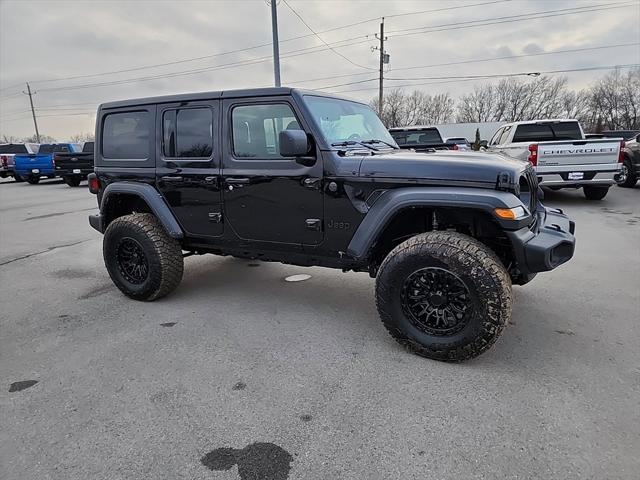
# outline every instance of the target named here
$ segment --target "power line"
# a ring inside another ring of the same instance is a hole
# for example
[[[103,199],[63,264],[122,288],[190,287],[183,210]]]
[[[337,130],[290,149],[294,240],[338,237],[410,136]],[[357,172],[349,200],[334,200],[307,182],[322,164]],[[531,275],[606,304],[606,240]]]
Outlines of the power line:
[[[307,28],[310,31],[326,46],[334,53],[353,65],[360,68],[368,70],[377,70],[359,64],[353,61],[347,57],[330,46],[302,17],[287,1],[288,0],[283,0],[283,2],[295,15]]]
[[[551,10],[504,17],[496,17],[489,19],[483,19],[464,22],[459,22],[423,27],[419,27],[412,29],[405,29],[388,32],[390,38],[402,37],[443,31],[456,30],[501,24],[540,19],[557,17],[585,13],[622,8],[632,5],[634,3],[627,3],[604,6],[604,4],[586,7],[578,7],[567,9]],[[441,27],[452,27],[450,28],[439,28]],[[564,13],[554,13],[556,12],[566,12]],[[542,15],[547,13],[551,13],[548,15]],[[413,31],[419,29],[421,31]]]
[[[119,70],[57,78],[32,81],[31,83],[45,83],[95,77],[136,71],[174,65],[208,59],[238,53],[242,53],[248,51],[265,47],[271,46],[273,42],[269,42],[248,47],[202,56],[162,63],[128,68]],[[387,18],[411,15],[418,15],[426,13],[434,13],[444,11],[461,9],[500,3],[509,2],[513,0],[496,0],[486,2],[476,3],[426,10],[407,12],[399,14],[387,15]],[[331,32],[371,22],[380,20],[381,17],[373,17],[367,19],[328,29],[309,34],[301,35],[280,40],[280,43],[284,43],[311,37],[320,34]],[[0,92],[13,88],[19,87],[23,84],[21,83],[0,88]]]
[[[536,76],[542,74],[551,74],[603,70],[613,70],[621,68],[633,68],[640,67],[640,64],[629,64],[589,67],[570,69],[563,69],[543,71],[521,72],[500,74],[480,75],[476,76],[424,77],[401,79],[395,79],[388,78],[386,79],[398,81],[403,80],[418,80],[422,79],[439,80],[446,80],[442,82],[437,82],[437,84],[446,83],[456,83],[459,81],[471,81],[483,78],[503,78],[521,76]],[[434,84],[432,83],[413,83],[409,84],[393,85],[394,88],[400,88],[410,86],[420,86]],[[346,90],[330,93],[341,93],[362,91],[377,90],[377,86],[373,88],[367,88]]]
[[[91,88],[101,86],[107,86],[153,80],[157,79],[170,78],[207,72],[239,66],[251,65],[266,62],[272,60],[272,55],[235,62],[196,69],[148,76],[101,82],[57,87],[41,88],[40,92],[51,91],[62,91]],[[326,51],[328,48],[317,44],[317,46],[294,50],[282,54],[280,58],[288,58]],[[369,38],[364,40],[335,46],[338,48],[360,44],[369,42]],[[342,41],[334,43],[341,43]]]

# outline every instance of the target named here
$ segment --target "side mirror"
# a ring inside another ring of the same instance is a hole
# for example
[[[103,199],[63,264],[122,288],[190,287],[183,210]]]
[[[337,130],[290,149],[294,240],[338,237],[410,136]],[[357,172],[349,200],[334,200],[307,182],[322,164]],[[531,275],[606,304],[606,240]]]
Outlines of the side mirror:
[[[282,157],[298,157],[306,155],[309,150],[309,144],[306,132],[302,130],[284,130],[279,133],[279,152]]]
[[[638,136],[637,134],[636,141],[636,142],[640,143],[640,133]]]
[[[480,147],[482,147],[487,148],[488,144],[488,141],[486,140],[482,140],[480,143]]]

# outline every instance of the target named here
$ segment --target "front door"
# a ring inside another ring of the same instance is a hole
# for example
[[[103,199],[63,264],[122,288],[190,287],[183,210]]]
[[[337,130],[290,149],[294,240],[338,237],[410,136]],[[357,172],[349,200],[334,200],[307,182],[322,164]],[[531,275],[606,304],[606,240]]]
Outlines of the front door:
[[[315,151],[316,161],[313,166],[304,166],[296,162],[296,158],[285,158],[279,155],[279,133],[284,129],[300,129],[310,132],[293,103],[280,97],[258,101],[224,99],[223,110],[223,128],[224,148],[222,173],[225,222],[240,239],[261,242],[273,242],[295,246],[319,244],[323,240],[322,221],[323,211],[322,188],[322,166],[320,157]]]
[[[163,140],[158,143],[157,151],[156,178],[158,188],[184,230],[192,237],[215,237],[223,234],[222,203],[220,184],[220,166],[219,101],[211,100],[159,106],[157,116],[157,136]]]

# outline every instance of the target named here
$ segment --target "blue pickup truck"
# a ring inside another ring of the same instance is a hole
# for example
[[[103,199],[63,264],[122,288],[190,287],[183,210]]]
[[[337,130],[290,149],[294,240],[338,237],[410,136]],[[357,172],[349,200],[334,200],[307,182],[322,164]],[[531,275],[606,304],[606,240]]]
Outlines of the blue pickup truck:
[[[14,167],[17,174],[31,184],[37,184],[41,177],[55,178],[54,154],[58,153],[73,153],[80,152],[81,148],[79,144],[71,143],[57,143],[55,144],[41,144],[37,153],[31,154],[23,154],[15,155],[14,160],[15,165]]]

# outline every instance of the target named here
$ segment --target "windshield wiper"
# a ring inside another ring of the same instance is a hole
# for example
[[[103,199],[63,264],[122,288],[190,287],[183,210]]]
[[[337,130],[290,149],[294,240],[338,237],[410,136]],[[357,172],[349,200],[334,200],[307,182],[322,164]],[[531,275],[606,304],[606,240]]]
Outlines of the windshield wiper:
[[[355,145],[359,145],[364,146],[364,147],[374,151],[378,151],[379,149],[360,141],[348,140],[347,141],[337,142],[332,143],[331,146],[336,146],[338,147],[343,146],[343,147]]]
[[[382,143],[394,149],[399,149],[399,147],[385,141],[378,139],[371,139],[369,140],[365,140],[360,143],[365,144]]]

